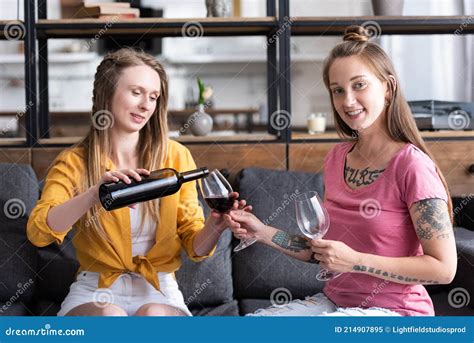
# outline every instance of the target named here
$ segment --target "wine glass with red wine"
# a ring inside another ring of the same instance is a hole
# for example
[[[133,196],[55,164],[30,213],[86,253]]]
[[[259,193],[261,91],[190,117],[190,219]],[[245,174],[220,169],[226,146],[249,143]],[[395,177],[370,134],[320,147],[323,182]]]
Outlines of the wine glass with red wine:
[[[215,168],[207,177],[200,180],[201,185],[200,186],[202,194],[207,205],[212,209],[220,213],[224,213],[232,209],[233,204],[236,199],[230,195],[233,193],[232,187],[223,175]],[[242,239],[240,243],[234,248],[234,252],[240,251],[256,242],[256,239]]]

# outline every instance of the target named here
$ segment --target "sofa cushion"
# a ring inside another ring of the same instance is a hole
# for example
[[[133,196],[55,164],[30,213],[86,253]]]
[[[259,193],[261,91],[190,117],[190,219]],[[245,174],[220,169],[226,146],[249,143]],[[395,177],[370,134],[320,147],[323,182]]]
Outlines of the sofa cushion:
[[[29,301],[33,296],[36,285],[37,256],[35,247],[27,240],[25,230],[27,218],[18,218],[13,221],[8,221],[1,224],[0,231],[0,300],[7,301],[12,304],[19,301]]]
[[[0,316],[30,316],[35,314],[28,308],[27,304],[22,301],[20,301],[13,303],[1,301],[0,304]]]
[[[76,258],[75,249],[72,243],[72,239],[74,235],[75,230],[71,230],[67,235],[61,245],[54,243],[42,248],[38,248],[38,281],[36,295],[42,299],[55,302],[61,303],[69,292],[69,287],[75,280],[76,274],[79,267],[79,264]]]
[[[458,301],[463,301],[463,297],[456,288],[450,286],[447,291],[445,291],[430,295],[432,299],[434,305],[435,311],[436,316],[473,316],[473,309],[469,306],[464,306],[462,302]]]
[[[32,168],[28,165],[6,164],[0,164],[0,262],[0,300],[4,301],[11,307],[19,303],[29,301],[33,295],[36,284],[37,257],[35,248],[28,240],[26,236],[26,227],[28,216],[37,200],[38,195],[37,180]]]
[[[214,306],[233,301],[232,269],[231,260],[231,232],[227,229],[222,235],[219,241],[214,255],[200,262],[192,262],[183,251],[181,254],[182,258],[182,265],[176,274],[178,284],[183,294],[186,305],[192,310],[210,306]],[[210,215],[210,210],[207,206],[199,193],[199,201],[206,218]]]
[[[455,233],[458,257],[457,273],[453,282],[450,286],[451,288],[460,287],[464,289],[470,296],[470,306],[474,308],[474,277],[473,279],[474,271],[474,232],[466,229],[457,227],[459,228],[455,228]]]
[[[474,231],[474,203],[473,199],[474,197],[474,193],[464,197],[452,197],[453,206],[454,220],[456,225],[472,231]]]
[[[239,310],[241,315],[246,315],[252,313],[253,313],[259,309],[264,309],[270,307],[272,304],[270,300],[271,299],[242,299],[239,303]]]
[[[239,310],[238,305],[236,300],[214,307],[196,308],[191,311],[194,317],[195,316],[239,316]]]
[[[316,276],[319,271],[319,266],[294,259],[269,247],[257,243],[233,255],[233,275],[236,298],[240,299],[245,298],[267,299],[281,296],[301,299],[308,295],[312,295],[321,291],[323,287],[323,283],[316,280]],[[323,197],[323,180],[321,174],[315,174],[272,170],[257,168],[243,169],[238,178],[237,183],[241,198],[246,199],[253,207],[253,211],[261,221],[292,234],[302,235],[298,228],[296,221],[294,200],[297,195],[309,191],[316,191]]]

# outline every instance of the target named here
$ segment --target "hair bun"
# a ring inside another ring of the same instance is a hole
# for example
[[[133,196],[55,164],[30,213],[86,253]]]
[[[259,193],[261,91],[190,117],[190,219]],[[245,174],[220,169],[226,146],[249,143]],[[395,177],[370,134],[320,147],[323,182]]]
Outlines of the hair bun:
[[[367,42],[369,40],[370,36],[368,32],[364,27],[355,25],[353,25],[346,28],[345,33],[343,39],[343,41]]]

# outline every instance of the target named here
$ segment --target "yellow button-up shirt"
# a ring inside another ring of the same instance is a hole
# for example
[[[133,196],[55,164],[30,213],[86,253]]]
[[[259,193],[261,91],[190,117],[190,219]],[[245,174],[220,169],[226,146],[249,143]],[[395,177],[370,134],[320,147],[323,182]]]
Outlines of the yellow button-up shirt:
[[[98,218],[107,234],[108,238],[96,233],[90,226],[76,224],[76,230],[73,240],[81,270],[100,272],[98,288],[109,287],[123,272],[135,272],[140,274],[158,290],[160,289],[157,272],[174,272],[181,266],[180,251],[182,246],[193,261],[199,261],[213,254],[215,247],[207,256],[197,256],[193,247],[193,242],[196,235],[204,226],[204,214],[197,200],[196,182],[186,182],[177,193],[160,199],[160,222],[156,229],[155,243],[145,256],[132,256],[132,246],[129,207],[122,208],[108,212],[103,210]],[[76,195],[82,178],[85,174],[85,150],[81,148],[66,149],[55,160],[46,178],[41,198],[37,203],[30,216],[27,227],[27,237],[35,246],[44,247],[54,242],[61,244],[71,228],[61,232],[55,231],[47,225],[47,216],[50,209],[69,200]],[[168,151],[163,167],[169,167],[181,172],[197,168],[188,149],[175,141],[169,140]],[[117,169],[109,159],[106,168],[112,170]]]

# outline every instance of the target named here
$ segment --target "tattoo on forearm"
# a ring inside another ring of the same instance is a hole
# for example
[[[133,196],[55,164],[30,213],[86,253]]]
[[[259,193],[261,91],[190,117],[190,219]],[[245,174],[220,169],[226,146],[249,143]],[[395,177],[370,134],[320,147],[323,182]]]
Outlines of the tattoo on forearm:
[[[296,235],[290,235],[287,233],[282,231],[278,231],[272,238],[272,242],[281,247],[287,250],[298,253],[299,252],[310,249],[310,246],[308,242],[304,237]]]
[[[440,282],[433,280],[429,280],[414,278],[396,274],[366,266],[358,265],[354,265],[353,270],[357,272],[366,272],[375,275],[381,276],[385,278],[390,279],[394,281],[401,282],[399,281],[419,284],[437,284]]]
[[[438,239],[449,238],[452,228],[446,204],[442,199],[427,199],[419,201],[415,205],[415,223],[414,223],[416,232],[420,240],[430,240],[434,235]]]
[[[345,179],[348,184],[353,184],[359,187],[363,185],[368,185],[372,183],[380,176],[384,169],[379,170],[375,169],[370,171],[369,168],[361,169],[355,169],[349,166],[345,166]]]

